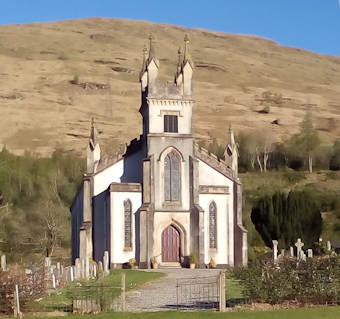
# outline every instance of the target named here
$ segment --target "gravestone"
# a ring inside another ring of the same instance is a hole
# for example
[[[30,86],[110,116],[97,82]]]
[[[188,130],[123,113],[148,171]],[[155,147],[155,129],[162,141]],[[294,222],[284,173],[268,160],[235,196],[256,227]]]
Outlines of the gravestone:
[[[84,279],[85,277],[85,259],[83,258],[81,258],[81,278]]]
[[[308,249],[307,252],[308,259],[309,258],[313,258],[313,250],[312,249]]]
[[[290,247],[290,257],[294,257],[294,248],[292,247]]]
[[[73,282],[74,280],[74,271],[75,267],[73,266],[71,266],[70,269],[70,281]]]
[[[52,274],[52,286],[55,290],[56,288],[56,279],[54,274]]]
[[[109,273],[109,256],[108,251],[105,251],[104,254],[103,263],[104,271],[104,275],[108,275]]]
[[[273,258],[275,264],[277,262],[278,254],[278,241],[276,240],[272,240],[273,246]]]
[[[93,277],[96,278],[97,276],[97,264],[93,264]]]
[[[304,246],[304,242],[303,244],[300,238],[298,238],[297,243],[296,241],[295,245],[297,248],[297,258],[298,260],[302,259],[301,257],[303,252],[302,247]]]
[[[45,260],[45,266],[46,268],[50,268],[51,266],[51,258],[50,257],[46,257]]]
[[[2,255],[1,258],[1,267],[2,271],[6,271],[7,270],[6,255]]]
[[[98,264],[98,269],[102,274],[103,272],[103,265],[102,261],[99,261]]]
[[[85,270],[84,277],[85,279],[89,279],[90,271],[90,262],[89,257],[86,257],[85,260]]]
[[[327,251],[331,251],[332,247],[331,246],[331,242],[329,241],[327,241]]]
[[[76,258],[75,263],[75,280],[77,280],[81,279],[81,263],[79,258]]]

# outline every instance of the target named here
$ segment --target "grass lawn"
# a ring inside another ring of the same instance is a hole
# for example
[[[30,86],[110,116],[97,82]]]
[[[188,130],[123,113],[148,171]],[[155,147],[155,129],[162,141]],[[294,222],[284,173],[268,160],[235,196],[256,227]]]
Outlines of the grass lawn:
[[[211,312],[166,312],[144,313],[109,313],[97,315],[87,315],[83,316],[79,315],[71,315],[70,319],[84,319],[88,318],[97,319],[168,319],[217,319],[221,318],[232,319],[306,319],[336,319],[340,318],[340,306],[336,307],[305,308],[285,310],[267,311],[256,311],[234,312],[225,313]],[[26,319],[32,319],[38,317],[26,317]],[[50,316],[49,319],[53,319]]]
[[[91,296],[96,300],[99,294],[100,297],[112,300],[112,298],[119,296],[121,291],[121,281],[122,273],[126,273],[126,291],[132,290],[137,288],[144,283],[156,280],[164,276],[163,273],[140,271],[136,270],[112,270],[109,276],[95,280],[91,280],[84,282],[75,282],[66,286],[57,292],[38,301],[31,302],[26,306],[29,311],[48,311],[55,310],[66,311],[72,307],[72,299],[83,299],[88,298]]]

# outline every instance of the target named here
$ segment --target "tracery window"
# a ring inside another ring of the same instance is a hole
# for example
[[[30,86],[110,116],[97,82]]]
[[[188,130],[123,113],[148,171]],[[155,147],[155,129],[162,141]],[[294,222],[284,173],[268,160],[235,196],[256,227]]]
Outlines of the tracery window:
[[[125,200],[124,203],[124,247],[130,249],[128,248],[132,248],[132,205],[130,200]]]
[[[217,247],[217,210],[215,202],[211,202],[209,206],[209,248],[213,248],[216,249]]]
[[[165,156],[164,165],[164,177],[165,197],[165,201],[170,201],[172,202],[180,200],[180,159],[178,155],[173,151]]]

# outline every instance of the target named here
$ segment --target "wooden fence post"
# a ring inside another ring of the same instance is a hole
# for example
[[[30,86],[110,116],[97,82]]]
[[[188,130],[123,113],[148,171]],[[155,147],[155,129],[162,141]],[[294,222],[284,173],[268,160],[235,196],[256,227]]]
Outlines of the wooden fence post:
[[[221,312],[225,312],[226,308],[226,301],[225,290],[226,286],[225,281],[225,271],[221,271],[219,278],[220,289],[219,302],[219,311]]]
[[[121,279],[121,299],[122,311],[125,312],[126,310],[126,298],[125,294],[126,288],[126,275],[123,271]]]

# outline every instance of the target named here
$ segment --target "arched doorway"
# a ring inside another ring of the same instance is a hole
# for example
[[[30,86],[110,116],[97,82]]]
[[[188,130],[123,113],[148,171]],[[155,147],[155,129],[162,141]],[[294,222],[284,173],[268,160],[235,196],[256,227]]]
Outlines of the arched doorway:
[[[179,262],[180,260],[180,235],[178,231],[174,226],[170,225],[162,232],[162,262]]]

